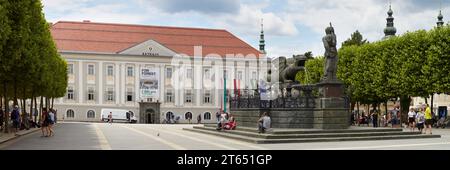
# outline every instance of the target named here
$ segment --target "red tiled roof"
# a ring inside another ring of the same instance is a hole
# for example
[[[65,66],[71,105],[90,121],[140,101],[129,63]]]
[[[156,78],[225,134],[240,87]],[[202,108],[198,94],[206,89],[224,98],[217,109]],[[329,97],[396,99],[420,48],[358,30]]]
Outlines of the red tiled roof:
[[[225,30],[208,29],[153,26],[118,24],[99,23],[87,22],[77,22],[59,21],[51,27],[51,32],[59,51],[66,51],[92,52],[107,53],[117,53],[151,39],[161,44],[175,52],[186,54],[190,56],[194,56],[194,46],[202,46],[204,55],[212,53],[218,54],[223,57],[227,54],[241,54],[245,55],[252,54],[258,56],[260,52],[232,34]]]

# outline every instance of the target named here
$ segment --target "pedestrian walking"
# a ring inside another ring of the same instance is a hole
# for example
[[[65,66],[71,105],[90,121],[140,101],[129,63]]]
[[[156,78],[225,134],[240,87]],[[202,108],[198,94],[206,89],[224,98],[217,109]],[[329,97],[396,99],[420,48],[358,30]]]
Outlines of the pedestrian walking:
[[[378,127],[378,111],[376,110],[375,109],[372,115],[373,127],[376,128]]]
[[[42,111],[40,122],[41,120],[41,126],[42,136],[40,137],[48,137],[49,134],[48,129],[48,117],[49,117],[48,113],[47,108],[43,108],[43,113]]]
[[[197,118],[198,124],[201,124],[202,117],[200,113]]]
[[[114,122],[113,121],[112,112],[110,112],[108,116],[109,121],[108,121],[110,125]]]
[[[55,123],[55,110],[51,109],[50,110],[48,114],[48,118],[47,116],[48,125],[47,128],[49,133],[48,136],[51,137],[49,136],[54,136],[54,133],[53,126]]]
[[[422,133],[424,128],[425,120],[425,113],[424,115],[423,110],[424,109],[420,108],[416,116],[417,122],[417,126],[420,132]]]
[[[20,124],[20,116],[19,109],[17,105],[15,105],[13,111],[11,113],[11,119],[13,123],[14,134],[17,135],[18,130],[19,132]]]
[[[416,120],[415,122],[416,118],[416,113],[415,113],[413,108],[410,108],[410,112],[408,114],[408,123],[411,131],[414,131],[415,130],[415,126]]]
[[[434,122],[433,123],[433,118],[431,110],[428,104],[426,104],[425,115],[425,133],[426,135],[428,129],[430,132],[431,135],[432,133],[432,126]]]

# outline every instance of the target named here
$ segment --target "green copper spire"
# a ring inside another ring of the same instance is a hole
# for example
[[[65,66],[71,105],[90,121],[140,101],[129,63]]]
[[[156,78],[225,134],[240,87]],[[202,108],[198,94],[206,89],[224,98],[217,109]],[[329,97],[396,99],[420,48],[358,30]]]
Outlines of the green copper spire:
[[[261,19],[261,28],[260,41],[259,48],[260,52],[266,54],[265,47],[264,31],[263,23],[263,19]]]
[[[390,4],[389,9],[388,13],[387,11],[388,16],[387,21],[387,25],[385,29],[384,28],[385,37],[383,38],[388,38],[392,36],[396,36],[395,35],[397,31],[395,27],[394,26],[394,21],[393,12]]]

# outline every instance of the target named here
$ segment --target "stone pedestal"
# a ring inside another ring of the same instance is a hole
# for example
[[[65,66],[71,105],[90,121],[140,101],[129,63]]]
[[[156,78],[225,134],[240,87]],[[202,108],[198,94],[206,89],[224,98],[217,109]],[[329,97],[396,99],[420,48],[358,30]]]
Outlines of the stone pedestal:
[[[314,129],[347,129],[349,126],[349,120],[350,114],[348,113],[348,109],[345,108],[346,103],[344,99],[342,98],[321,98],[317,99],[317,104],[316,108],[314,112]]]
[[[321,92],[323,98],[336,98],[343,97],[344,95],[344,87],[343,83],[337,80],[326,80],[317,84]]]
[[[344,98],[344,87],[343,83],[338,80],[326,80],[317,84],[321,93],[321,98],[316,99],[316,109],[314,113],[314,129],[347,129],[349,126],[349,118],[350,116],[346,107],[347,104]]]

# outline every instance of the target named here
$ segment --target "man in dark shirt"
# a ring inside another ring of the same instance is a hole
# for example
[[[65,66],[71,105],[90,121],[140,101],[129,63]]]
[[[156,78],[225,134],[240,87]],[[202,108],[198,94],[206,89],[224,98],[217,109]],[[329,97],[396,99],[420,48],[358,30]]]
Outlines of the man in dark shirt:
[[[20,115],[18,106],[16,105],[11,113],[11,120],[13,121],[14,133],[16,136],[18,131],[18,130],[20,127]]]

